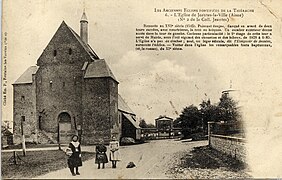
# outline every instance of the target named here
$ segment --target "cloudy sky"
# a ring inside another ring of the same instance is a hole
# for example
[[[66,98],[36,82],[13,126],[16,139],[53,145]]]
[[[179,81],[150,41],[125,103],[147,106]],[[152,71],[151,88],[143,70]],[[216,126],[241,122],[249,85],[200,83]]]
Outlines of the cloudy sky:
[[[244,105],[245,110],[244,115],[251,132],[254,128],[263,127],[263,132],[270,132],[270,128],[281,128],[282,90],[281,84],[282,80],[281,75],[282,64],[281,47],[281,2],[268,0],[262,1],[205,1],[206,3],[197,0],[175,1],[162,0],[158,1],[120,1],[110,1],[94,0],[90,1],[68,0],[11,0],[4,1],[3,22],[4,31],[8,32],[8,81],[9,85],[8,92],[7,106],[3,107],[3,120],[12,120],[12,84],[30,65],[35,65],[38,58],[63,20],[79,34],[79,22],[84,8],[85,8],[89,23],[89,43],[98,55],[106,60],[119,81],[119,92],[137,115],[152,123],[157,116],[162,115],[177,117],[175,110],[180,113],[183,107],[192,104],[198,105],[202,99],[210,98],[213,103],[217,102],[221,94],[221,91],[229,88],[232,80],[232,88],[240,91],[240,100]],[[135,51],[135,29],[147,24],[178,23],[173,19],[167,19],[161,14],[153,13],[154,8],[239,8],[250,7],[255,9],[255,13],[249,13],[243,18],[236,19],[233,23],[250,24],[273,24],[273,48],[188,48],[182,51],[159,52]],[[273,134],[262,136],[267,140],[272,138]],[[281,137],[281,132],[274,136]],[[172,102],[176,109],[171,106],[170,101]]]

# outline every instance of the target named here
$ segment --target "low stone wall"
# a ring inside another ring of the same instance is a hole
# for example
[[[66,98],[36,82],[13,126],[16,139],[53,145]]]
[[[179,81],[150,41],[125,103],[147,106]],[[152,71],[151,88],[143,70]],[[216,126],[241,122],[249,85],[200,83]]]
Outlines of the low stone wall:
[[[246,142],[244,138],[233,137],[229,136],[217,135],[211,134],[210,137],[209,142],[209,146],[223,153],[230,155],[238,160],[239,160],[246,163],[246,148],[245,146]]]

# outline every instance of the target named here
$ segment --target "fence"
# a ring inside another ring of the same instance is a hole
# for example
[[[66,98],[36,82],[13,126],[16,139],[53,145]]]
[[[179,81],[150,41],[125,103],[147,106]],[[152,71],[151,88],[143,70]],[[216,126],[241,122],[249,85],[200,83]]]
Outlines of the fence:
[[[244,138],[245,136],[243,125],[243,122],[241,121],[236,121],[234,122],[216,122],[210,123],[210,128],[211,134],[223,135],[228,136],[232,136]]]

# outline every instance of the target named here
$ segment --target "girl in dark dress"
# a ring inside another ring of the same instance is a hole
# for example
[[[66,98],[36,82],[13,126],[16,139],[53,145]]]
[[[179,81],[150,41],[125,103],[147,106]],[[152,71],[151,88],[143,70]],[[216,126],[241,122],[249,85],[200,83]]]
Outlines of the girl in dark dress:
[[[108,159],[106,153],[107,149],[105,145],[103,144],[103,140],[100,140],[100,142],[96,147],[96,153],[95,164],[98,164],[98,169],[100,169],[100,165],[102,162],[102,167],[104,170],[105,166],[105,163],[108,163]]]
[[[78,140],[78,137],[79,136],[75,135],[72,137],[72,141],[69,145],[70,150],[71,148],[72,153],[70,157],[68,159],[68,166],[73,176],[77,175],[81,175],[80,174],[78,170],[78,167],[82,166],[81,155],[81,148],[80,144]],[[75,174],[74,169],[76,169],[76,173]]]

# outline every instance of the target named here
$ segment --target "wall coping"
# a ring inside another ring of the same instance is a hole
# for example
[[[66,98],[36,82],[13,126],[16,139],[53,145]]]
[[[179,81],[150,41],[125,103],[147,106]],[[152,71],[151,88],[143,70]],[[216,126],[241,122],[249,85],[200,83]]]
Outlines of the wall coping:
[[[245,143],[246,142],[246,138],[241,138],[237,137],[227,136],[221,135],[211,134],[212,137],[218,137],[219,138],[232,140],[240,142],[244,142]]]

